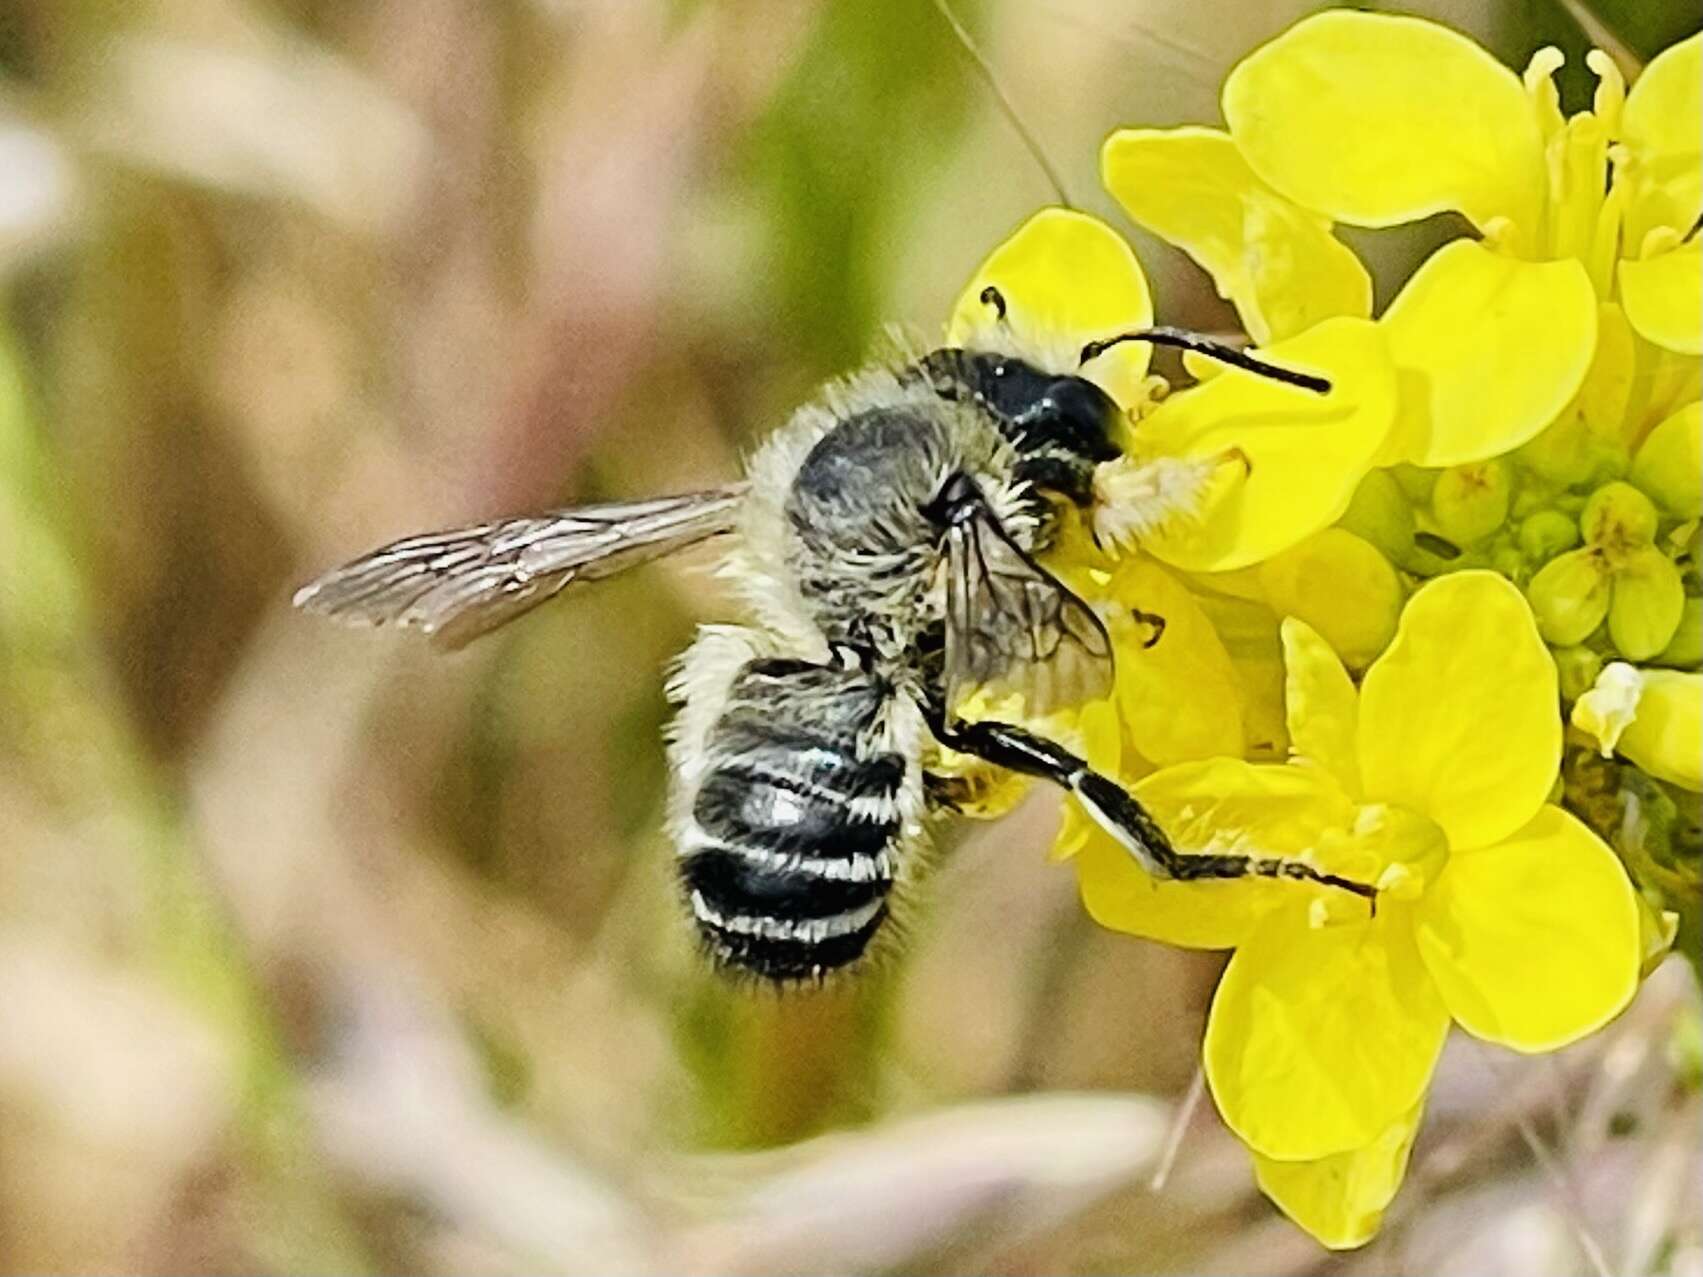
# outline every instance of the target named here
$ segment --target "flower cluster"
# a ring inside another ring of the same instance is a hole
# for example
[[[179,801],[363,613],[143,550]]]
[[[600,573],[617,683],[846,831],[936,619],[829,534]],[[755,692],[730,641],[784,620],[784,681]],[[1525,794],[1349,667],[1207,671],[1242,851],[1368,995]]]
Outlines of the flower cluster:
[[[1196,383],[1175,391],[1150,374],[1143,345],[1118,345],[1083,369],[1129,412],[1125,459],[1101,469],[1094,526],[1063,536],[1050,563],[1105,611],[1120,662],[1112,709],[1080,724],[1096,761],[1119,770],[1184,851],[1292,857],[1381,888],[1374,916],[1347,894],[1296,881],[1157,882],[1078,811],[1068,811],[1056,854],[1073,857],[1086,907],[1105,926],[1178,944],[1235,950],[1208,1016],[1204,1066],[1219,1112],[1252,1152],[1260,1185],[1294,1219],[1331,1247],[1367,1241],[1398,1186],[1448,1025],[1519,1051],[1550,1051],[1597,1029],[1621,1010],[1680,922],[1696,931],[1697,794],[1703,787],[1703,649],[1700,241],[1703,36],[1662,53],[1630,87],[1600,51],[1593,107],[1564,118],[1553,79],[1562,55],[1542,49],[1521,78],[1447,27],[1409,18],[1336,10],[1306,19],[1238,64],[1223,86],[1224,129],[1120,130],[1103,148],[1104,184],[1135,222],[1183,249],[1210,274],[1266,361],[1329,379],[1325,395],[1185,358]],[[1049,208],[1032,218],[982,264],[952,316],[951,340],[994,341],[981,291],[994,284],[1007,301],[1007,336],[1071,369],[1084,343],[1152,323],[1152,300],[1136,256],[1109,226],[1082,213]],[[1451,210],[1477,230],[1433,252],[1376,318],[1369,275],[1333,227],[1386,227]]]

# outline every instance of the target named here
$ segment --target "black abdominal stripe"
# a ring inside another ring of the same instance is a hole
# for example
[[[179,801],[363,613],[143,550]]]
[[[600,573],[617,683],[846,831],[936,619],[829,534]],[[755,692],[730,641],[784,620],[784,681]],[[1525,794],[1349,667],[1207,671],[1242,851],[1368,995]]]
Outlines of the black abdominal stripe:
[[[906,770],[901,756],[884,752],[865,758],[858,747],[862,732],[880,711],[883,697],[867,676],[814,666],[758,661],[736,677],[728,707],[708,734],[706,769],[692,798],[691,817],[680,839],[680,873],[695,923],[712,956],[724,964],[779,982],[818,977],[858,960],[886,918],[901,827],[899,796]]]

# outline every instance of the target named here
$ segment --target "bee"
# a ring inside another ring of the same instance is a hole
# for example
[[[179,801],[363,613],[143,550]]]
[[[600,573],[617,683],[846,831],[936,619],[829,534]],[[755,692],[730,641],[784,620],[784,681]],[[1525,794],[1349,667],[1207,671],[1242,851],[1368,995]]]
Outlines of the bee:
[[[984,764],[989,774],[1044,778],[1065,790],[1153,876],[1189,880],[1266,876],[1308,880],[1376,899],[1371,888],[1290,859],[1179,852],[1135,797],[1070,750],[1017,723],[961,720],[954,711],[978,689],[1021,695],[1027,718],[1109,694],[1115,653],[1100,615],[1036,560],[1055,538],[1065,509],[1092,507],[1096,469],[1119,458],[1119,407],[1079,369],[1122,340],[1176,345],[1315,392],[1329,383],[1182,331],[1155,327],[1090,344],[1067,372],[1014,350],[946,348],[846,377],[800,408],[750,456],[744,481],[654,500],[582,506],[404,538],[326,574],[297,592],[296,605],[341,621],[407,627],[454,649],[568,590],[713,539],[725,542],[723,567],[747,616],[744,624],[703,626],[668,678],[671,824],[683,900],[706,950],[717,966],[779,983],[822,978],[860,962],[889,918],[894,891],[915,874],[932,817],[955,808],[955,784],[926,765],[944,747]],[[1003,322],[1006,300],[991,286],[981,296]]]

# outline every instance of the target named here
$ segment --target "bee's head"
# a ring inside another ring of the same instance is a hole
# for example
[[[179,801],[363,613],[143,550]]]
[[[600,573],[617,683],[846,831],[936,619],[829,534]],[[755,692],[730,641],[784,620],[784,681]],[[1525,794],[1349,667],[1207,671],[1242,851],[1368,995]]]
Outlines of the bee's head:
[[[1049,372],[1010,354],[958,351],[956,372],[973,398],[996,418],[1004,435],[1022,456],[1018,471],[1037,488],[1051,490],[1080,503],[1087,503],[1093,467],[1122,455],[1114,441],[1121,413],[1114,401],[1096,385],[1080,376]]]
[[[1122,412],[1109,395],[1079,370],[1123,342],[1141,342],[1191,351],[1271,380],[1322,394],[1330,393],[1331,383],[1322,376],[1273,364],[1209,337],[1169,327],[1145,327],[1090,341],[1076,355],[1074,372],[1050,371],[1013,354],[990,350],[940,350],[923,362],[939,393],[955,399],[967,394],[997,417],[1002,431],[1025,458],[1021,469],[1037,488],[1049,488],[1086,505],[1092,466],[1118,459]],[[996,284],[983,288],[979,300],[992,311],[998,336],[989,343],[1012,349],[1007,300]]]
[[[1059,375],[1045,372],[1028,365],[1021,365],[1015,379],[1026,384],[1003,411],[1016,428],[1032,436],[1033,446],[1065,450],[1086,460],[1098,462],[1114,459],[1122,453],[1114,441],[1122,413],[1116,404],[1097,384],[1075,374]]]

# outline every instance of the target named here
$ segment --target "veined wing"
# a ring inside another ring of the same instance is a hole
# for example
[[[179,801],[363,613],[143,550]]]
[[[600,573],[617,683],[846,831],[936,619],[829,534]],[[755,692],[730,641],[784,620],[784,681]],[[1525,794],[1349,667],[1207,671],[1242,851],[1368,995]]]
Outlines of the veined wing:
[[[949,716],[975,689],[1022,694],[1027,712],[1039,715],[1108,695],[1112,687],[1114,667],[1111,643],[1104,627],[1088,605],[1037,564],[1007,534],[992,511],[985,506],[948,528],[945,636],[945,707]]]
[[[593,505],[499,520],[401,539],[323,575],[297,592],[294,605],[344,622],[377,626],[391,624],[420,630],[442,647],[457,648],[540,605],[573,583],[606,577],[732,530],[747,485],[735,484],[705,491],[643,501]]]

